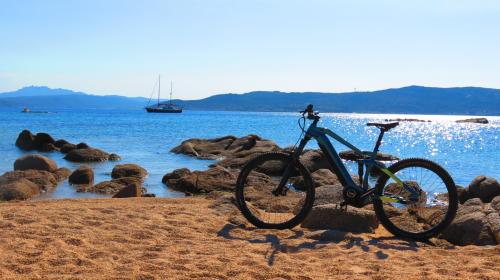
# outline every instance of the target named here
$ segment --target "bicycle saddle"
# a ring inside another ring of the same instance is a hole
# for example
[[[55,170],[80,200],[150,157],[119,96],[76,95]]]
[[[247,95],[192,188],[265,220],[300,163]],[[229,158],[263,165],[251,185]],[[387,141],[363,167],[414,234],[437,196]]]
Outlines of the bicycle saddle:
[[[367,123],[367,126],[375,126],[380,129],[387,131],[399,125],[399,122],[394,122],[390,123]]]

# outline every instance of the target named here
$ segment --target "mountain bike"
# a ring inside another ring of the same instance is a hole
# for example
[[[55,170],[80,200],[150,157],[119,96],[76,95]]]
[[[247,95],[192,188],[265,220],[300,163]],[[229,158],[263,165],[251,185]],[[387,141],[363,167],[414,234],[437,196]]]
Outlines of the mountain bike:
[[[458,205],[457,191],[454,181],[445,169],[436,163],[426,159],[410,158],[398,161],[387,167],[376,159],[385,133],[399,125],[399,122],[387,123],[366,123],[381,130],[372,151],[362,151],[329,129],[318,127],[319,113],[313,111],[313,105],[309,105],[301,114],[299,125],[302,131],[299,145],[286,152],[272,152],[259,155],[249,161],[242,169],[237,179],[235,196],[238,207],[247,220],[257,227],[271,229],[285,229],[295,227],[304,220],[312,208],[315,198],[315,185],[309,171],[300,160],[307,143],[312,139],[316,140],[319,147],[333,172],[342,186],[342,198],[338,206],[347,208],[347,205],[360,208],[372,203],[374,211],[382,225],[392,234],[411,239],[424,240],[437,235],[451,223],[455,216]],[[358,159],[358,176],[357,180],[350,174],[327,136],[346,146],[356,154]],[[306,130],[306,120],[312,121]],[[372,174],[379,174],[377,179]]]

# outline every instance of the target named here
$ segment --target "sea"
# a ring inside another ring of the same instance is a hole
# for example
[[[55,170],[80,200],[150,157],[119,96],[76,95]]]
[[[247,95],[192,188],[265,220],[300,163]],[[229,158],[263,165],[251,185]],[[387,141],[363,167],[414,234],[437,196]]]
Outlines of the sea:
[[[28,129],[34,133],[41,132],[49,133],[56,139],[63,139],[76,144],[82,142],[111,153],[118,153],[123,159],[118,162],[89,163],[95,171],[95,183],[111,179],[110,174],[114,165],[124,163],[137,163],[149,172],[145,185],[149,193],[153,193],[158,197],[182,197],[184,194],[171,190],[161,182],[163,175],[176,169],[185,167],[194,170],[204,170],[215,161],[207,160],[199,160],[188,156],[171,153],[171,149],[188,138],[214,138],[228,135],[241,136],[256,134],[263,138],[272,140],[282,147],[295,145],[301,133],[298,123],[299,114],[295,112],[275,112],[185,111],[181,114],[153,114],[138,110],[96,110],[66,111],[62,110],[45,113],[20,113],[19,111],[2,109],[0,113],[0,174],[12,170],[14,161],[25,154],[34,153],[20,150],[15,145],[16,138],[23,129]],[[322,113],[319,126],[329,128],[356,146],[364,150],[372,150],[379,132],[376,128],[366,126],[367,122],[382,121],[386,119],[407,118],[425,120],[431,122],[401,122],[399,126],[385,134],[381,151],[403,158],[416,157],[428,158],[442,165],[451,175],[457,185],[466,186],[478,175],[485,175],[500,179],[500,117],[487,116],[490,124],[456,123],[456,120],[468,118],[472,116],[438,115],[353,114]],[[47,199],[107,197],[92,193],[79,193],[65,181],[50,192],[44,193],[34,199]],[[63,160],[64,154],[56,152],[42,154],[56,161],[59,167],[66,167],[72,170],[76,169],[80,164]],[[337,142],[333,144],[338,152],[348,149]],[[347,163],[348,168],[352,173],[356,172],[354,164]],[[312,140],[307,148],[318,148]]]

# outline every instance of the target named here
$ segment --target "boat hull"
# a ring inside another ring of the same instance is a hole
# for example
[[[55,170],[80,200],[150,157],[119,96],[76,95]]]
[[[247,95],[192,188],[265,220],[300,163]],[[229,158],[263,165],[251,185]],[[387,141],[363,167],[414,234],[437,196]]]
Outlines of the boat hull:
[[[170,109],[152,108],[146,108],[146,111],[149,113],[182,113],[182,109]]]

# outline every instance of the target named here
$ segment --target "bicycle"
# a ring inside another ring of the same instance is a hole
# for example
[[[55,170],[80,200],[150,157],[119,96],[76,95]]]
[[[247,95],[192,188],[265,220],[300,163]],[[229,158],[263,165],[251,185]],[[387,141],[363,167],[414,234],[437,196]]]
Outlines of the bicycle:
[[[373,151],[362,151],[346,140],[327,128],[318,127],[319,113],[313,111],[313,105],[309,105],[301,114],[299,125],[302,131],[300,144],[288,152],[272,152],[259,155],[249,161],[242,169],[237,180],[235,193],[237,206],[248,221],[258,228],[277,229],[293,228],[303,221],[312,208],[315,197],[314,183],[311,174],[301,162],[300,158],[308,141],[314,138],[342,186],[343,201],[339,205],[343,207],[351,206],[360,208],[372,203],[375,212],[381,224],[392,234],[411,239],[424,240],[437,235],[451,223],[457,211],[458,201],[455,183],[446,170],[438,164],[426,159],[418,158],[411,158],[398,161],[388,167],[377,161],[377,155],[385,133],[400,124],[398,122],[388,123],[368,123],[367,125],[381,129]],[[358,184],[350,174],[327,136],[348,147],[358,156]],[[379,174],[374,187],[370,187],[370,171],[375,168]],[[306,119],[313,122],[305,129]]]

